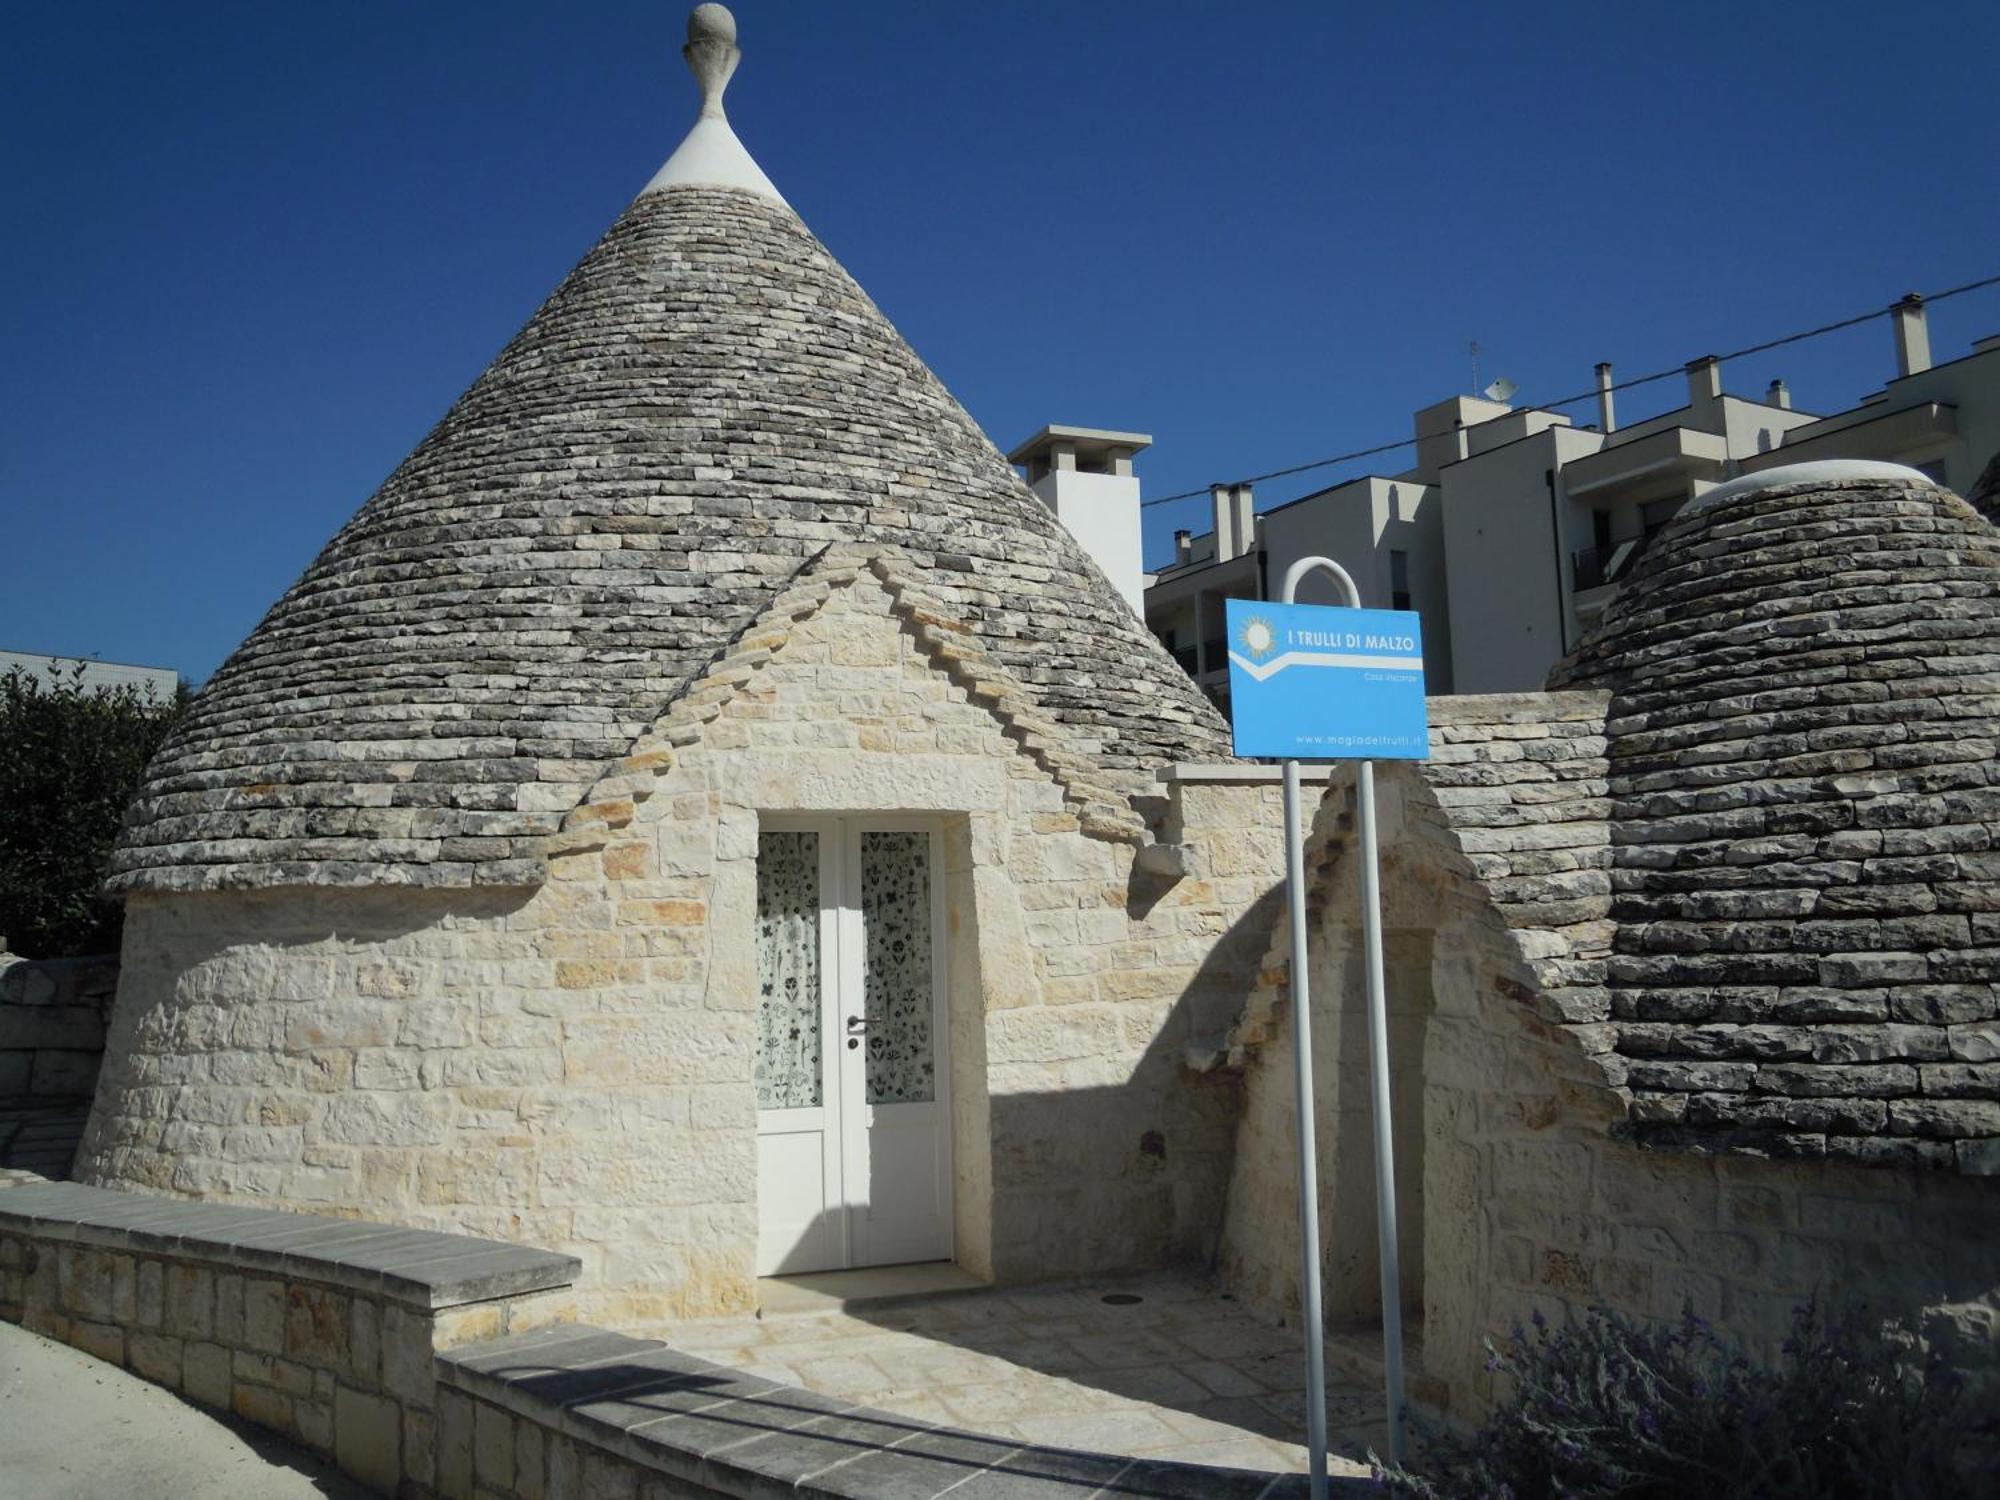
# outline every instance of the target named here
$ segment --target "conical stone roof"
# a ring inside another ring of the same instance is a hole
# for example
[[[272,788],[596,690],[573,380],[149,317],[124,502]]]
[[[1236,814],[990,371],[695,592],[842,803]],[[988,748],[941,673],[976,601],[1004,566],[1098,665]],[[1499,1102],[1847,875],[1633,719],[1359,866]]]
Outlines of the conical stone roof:
[[[2000,538],[1968,505],[1915,473],[1888,465],[1806,464],[1736,482],[1690,504],[1653,545],[1595,633],[1557,670],[1552,687],[1607,689],[1613,944],[1608,969],[1616,1074],[1630,1093],[1635,1130],[1660,1144],[2000,1171],[2000,634]]]
[[[834,544],[890,544],[949,579],[973,639],[1018,679],[1079,753],[1136,789],[1167,761],[1227,756],[1224,724],[1071,537],[758,170],[720,115],[718,82],[734,66],[733,35],[701,34],[699,13],[688,52],[710,96],[687,143],[432,432],[338,534],[215,675],[151,766],[114,858],[114,890],[309,884],[529,882],[541,875],[541,843],[588,786],[819,552]]]

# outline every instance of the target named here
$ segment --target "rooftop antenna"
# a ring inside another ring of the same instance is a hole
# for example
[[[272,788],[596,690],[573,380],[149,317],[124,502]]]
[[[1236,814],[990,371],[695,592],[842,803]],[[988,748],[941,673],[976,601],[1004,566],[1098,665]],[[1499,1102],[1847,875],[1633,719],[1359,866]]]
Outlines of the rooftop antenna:
[[[1482,351],[1478,341],[1474,339],[1468,342],[1467,351],[1471,361],[1471,389],[1475,391],[1480,389],[1479,372],[1479,356]]]

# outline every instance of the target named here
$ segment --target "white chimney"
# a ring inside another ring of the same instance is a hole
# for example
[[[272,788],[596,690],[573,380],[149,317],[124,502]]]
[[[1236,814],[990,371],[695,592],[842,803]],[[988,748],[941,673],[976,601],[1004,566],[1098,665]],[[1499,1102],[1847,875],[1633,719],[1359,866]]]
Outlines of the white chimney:
[[[1141,552],[1141,490],[1133,465],[1134,455],[1149,446],[1149,435],[1051,424],[1010,452],[1009,462],[1024,467],[1029,488],[1054,512],[1139,616],[1143,617],[1144,568]]]
[[[1780,378],[1771,381],[1767,391],[1765,404],[1784,410],[1791,410],[1791,398],[1785,382]]]
[[[1932,368],[1932,361],[1924,301],[1920,294],[1910,292],[1890,309],[1894,331],[1899,378]]]
[[[1175,565],[1185,565],[1192,561],[1192,534],[1190,530],[1182,529],[1174,532],[1175,556]]]
[[[1606,435],[1616,430],[1613,388],[1612,364],[1600,361],[1596,366],[1597,399],[1600,431]]]
[[[1690,405],[1699,408],[1714,402],[1722,393],[1719,357],[1705,356],[1688,363],[1686,369]]]
[[[1214,539],[1214,561],[1219,562],[1227,561],[1238,555],[1240,550],[1237,539],[1232,487],[1217,483],[1210,486],[1210,493]]]

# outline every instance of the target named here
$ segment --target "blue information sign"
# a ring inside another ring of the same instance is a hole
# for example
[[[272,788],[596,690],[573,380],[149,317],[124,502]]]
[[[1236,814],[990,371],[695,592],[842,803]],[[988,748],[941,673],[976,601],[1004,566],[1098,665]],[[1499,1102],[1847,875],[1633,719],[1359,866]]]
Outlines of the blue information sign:
[[[1233,745],[1238,756],[1289,759],[1426,759],[1428,754],[1420,617],[1416,612],[1273,603],[1231,599],[1226,604]]]

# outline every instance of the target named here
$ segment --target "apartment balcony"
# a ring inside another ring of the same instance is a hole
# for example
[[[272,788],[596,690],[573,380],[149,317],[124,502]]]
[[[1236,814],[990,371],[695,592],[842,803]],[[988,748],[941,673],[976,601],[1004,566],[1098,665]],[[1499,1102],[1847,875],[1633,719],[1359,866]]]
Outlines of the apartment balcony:
[[[1728,443],[1722,435],[1684,427],[1673,427],[1622,443],[1614,443],[1592,454],[1571,461],[1562,467],[1563,488],[1571,499],[1589,498],[1599,504],[1618,498],[1645,498],[1656,494],[1685,493],[1694,480],[1718,480],[1724,477],[1728,463]]]
[[[1928,401],[1860,420],[1850,420],[1848,414],[1791,430],[1779,448],[1742,460],[1740,468],[1747,473],[1784,465],[1823,459],[1842,458],[1914,462],[1938,456],[1958,434],[1957,408],[1942,401]]]
[[[1259,597],[1262,590],[1262,552],[1259,548],[1222,561],[1204,560],[1190,564],[1170,566],[1159,571],[1156,583],[1145,592],[1146,613],[1150,622],[1174,606],[1204,594],[1240,597]]]

